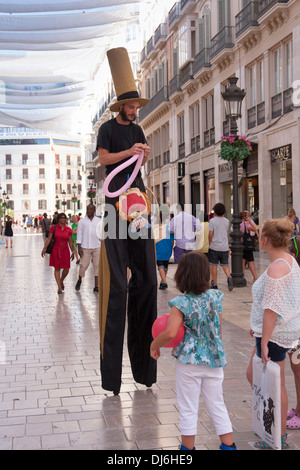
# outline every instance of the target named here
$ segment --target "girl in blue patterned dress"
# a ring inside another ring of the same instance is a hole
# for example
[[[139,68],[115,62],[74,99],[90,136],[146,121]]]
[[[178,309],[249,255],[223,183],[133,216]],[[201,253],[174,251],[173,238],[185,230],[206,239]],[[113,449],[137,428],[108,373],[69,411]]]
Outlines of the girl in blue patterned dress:
[[[185,334],[183,340],[173,349],[172,354],[177,360],[176,365],[176,386],[177,398],[180,416],[180,426],[182,442],[181,450],[190,450],[195,449],[194,444],[197,428],[198,412],[200,393],[203,393],[207,408],[221,441],[220,450],[237,450],[232,438],[232,425],[223,398],[223,368],[226,364],[226,357],[221,338],[221,319],[223,294],[219,291],[214,289],[209,289],[210,275],[209,264],[206,256],[199,252],[194,251],[183,255],[180,259],[175,276],[177,287],[183,294],[176,297],[169,303],[171,309],[166,329],[155,338],[151,345],[150,351],[151,357],[157,360],[160,356],[160,348],[167,345],[175,337],[182,322],[185,328]]]

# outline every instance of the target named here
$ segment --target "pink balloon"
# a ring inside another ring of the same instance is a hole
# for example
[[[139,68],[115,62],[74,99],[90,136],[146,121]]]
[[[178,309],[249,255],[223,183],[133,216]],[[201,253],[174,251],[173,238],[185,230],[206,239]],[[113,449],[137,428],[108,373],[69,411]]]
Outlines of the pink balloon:
[[[167,323],[169,316],[169,314],[163,314],[154,321],[152,328],[152,335],[154,339],[163,331],[166,329]],[[170,343],[165,346],[167,348],[172,348],[176,346],[181,342],[183,338],[185,333],[183,324],[181,322],[181,324],[178,331],[176,336],[175,337]]]
[[[127,190],[129,188],[136,177],[141,166],[144,156],[144,150],[141,154],[137,154],[133,156],[128,160],[123,163],[117,167],[111,172],[109,174],[106,178],[103,185],[103,191],[106,196],[112,198],[117,197]],[[136,161],[136,165],[133,172],[126,183],[118,190],[114,192],[109,192],[108,188],[111,181],[119,172],[131,165]]]

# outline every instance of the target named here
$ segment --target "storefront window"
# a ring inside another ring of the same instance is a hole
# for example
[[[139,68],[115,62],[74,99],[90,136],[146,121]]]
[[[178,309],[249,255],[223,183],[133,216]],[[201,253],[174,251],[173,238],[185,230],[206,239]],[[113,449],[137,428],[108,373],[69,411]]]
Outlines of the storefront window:
[[[278,218],[286,216],[289,208],[293,207],[292,179],[292,158],[285,160],[286,159],[281,159],[277,161],[272,160],[272,214],[273,218]]]

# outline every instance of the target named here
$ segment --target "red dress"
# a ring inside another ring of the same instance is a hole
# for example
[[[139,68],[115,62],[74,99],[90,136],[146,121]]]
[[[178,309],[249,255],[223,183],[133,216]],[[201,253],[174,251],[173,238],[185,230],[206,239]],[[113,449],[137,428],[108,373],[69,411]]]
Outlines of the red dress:
[[[72,230],[66,225],[63,230],[60,225],[56,223],[56,226],[52,225],[49,232],[54,233],[54,227],[56,227],[54,235],[55,242],[53,246],[52,252],[50,256],[50,261],[49,265],[57,269],[70,269],[70,252],[68,243],[70,235],[72,237]]]

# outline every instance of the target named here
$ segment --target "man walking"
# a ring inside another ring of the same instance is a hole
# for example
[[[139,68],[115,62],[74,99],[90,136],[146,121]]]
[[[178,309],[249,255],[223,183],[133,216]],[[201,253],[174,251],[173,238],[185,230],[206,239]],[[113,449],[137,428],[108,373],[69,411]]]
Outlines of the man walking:
[[[179,204],[180,212],[174,217],[172,219],[170,223],[170,233],[174,233],[175,240],[174,255],[174,262],[178,263],[180,258],[182,254],[187,253],[195,249],[196,234],[194,233],[201,230],[201,224],[199,220],[195,217],[184,210],[183,204]]]
[[[75,286],[75,290],[79,291],[81,286],[82,279],[85,275],[85,273],[92,259],[95,281],[94,292],[99,292],[98,281],[98,273],[100,249],[100,243],[99,235],[102,231],[98,224],[102,225],[102,221],[99,217],[95,216],[96,207],[92,204],[87,205],[87,215],[79,220],[77,230],[77,242],[78,252],[80,257],[79,278]]]
[[[99,319],[100,331],[102,388],[119,393],[121,385],[123,346],[127,305],[128,327],[128,348],[133,376],[136,382],[149,386],[156,382],[156,361],[151,358],[149,352],[152,339],[151,329],[157,315],[157,278],[155,262],[155,246],[147,220],[143,219],[146,223],[142,230],[135,231],[136,236],[130,236],[130,221],[124,218],[123,199],[131,195],[135,201],[148,201],[140,170],[127,192],[119,197],[106,197],[106,215],[103,220],[105,238],[101,244],[100,267]],[[138,109],[150,100],[139,97],[131,67],[127,50],[123,48],[110,49],[107,53],[118,100],[109,109],[118,113],[117,117],[105,122],[99,129],[97,144],[100,164],[105,166],[107,175],[132,156],[144,152],[144,164],[147,160],[150,150],[141,127],[133,122],[136,118]],[[123,187],[135,168],[135,163],[118,173],[111,182],[109,190],[116,191]],[[127,291],[127,270],[128,266],[132,274]],[[124,227],[126,232],[124,237]]]

